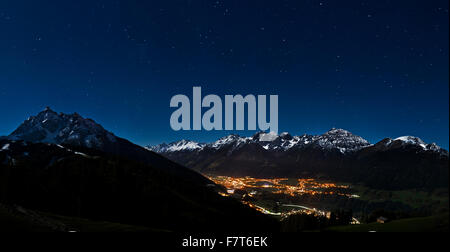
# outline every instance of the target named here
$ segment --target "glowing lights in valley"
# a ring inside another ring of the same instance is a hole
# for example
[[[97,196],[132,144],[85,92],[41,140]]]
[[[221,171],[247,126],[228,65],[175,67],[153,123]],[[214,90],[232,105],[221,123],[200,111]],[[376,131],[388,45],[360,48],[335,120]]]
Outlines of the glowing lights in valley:
[[[240,177],[216,176],[210,176],[209,178],[216,183],[222,185],[228,189],[228,193],[232,194],[237,190],[256,189],[254,188],[265,189],[270,189],[273,194],[285,194],[293,197],[306,194],[313,195],[317,195],[322,194],[327,195],[331,195],[335,194],[351,198],[355,198],[359,195],[351,195],[340,192],[336,189],[348,189],[348,185],[340,185],[333,183],[322,183],[312,179],[297,179],[295,182],[291,181],[287,178],[280,178],[264,179],[248,177]],[[249,196],[255,195],[257,193],[253,190],[250,190]]]
[[[249,177],[206,176],[216,183],[225,187],[227,192],[219,192],[219,194],[225,197],[234,197],[241,200],[242,203],[262,213],[269,215],[278,216],[282,219],[287,218],[291,215],[300,213],[304,214],[320,216],[330,218],[331,212],[294,204],[281,204],[278,201],[279,206],[284,208],[284,211],[274,210],[270,210],[262,206],[258,205],[257,197],[262,194],[269,193],[283,195],[294,198],[299,196],[306,195],[314,196],[315,195],[330,195],[351,198],[358,198],[358,195],[346,193],[350,187],[347,185],[343,185],[327,182],[321,182],[311,178],[303,179],[273,178],[269,179],[265,179]],[[357,219],[353,218],[352,224],[357,224],[360,222]],[[245,199],[247,197],[254,199],[250,201]]]

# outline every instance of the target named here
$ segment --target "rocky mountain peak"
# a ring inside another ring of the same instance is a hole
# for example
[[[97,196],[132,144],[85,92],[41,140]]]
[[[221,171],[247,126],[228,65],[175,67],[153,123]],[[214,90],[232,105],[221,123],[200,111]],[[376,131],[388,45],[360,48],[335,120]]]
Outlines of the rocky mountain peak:
[[[79,145],[91,148],[94,147],[100,148],[105,144],[109,142],[115,142],[116,138],[113,134],[107,131],[100,125],[90,119],[86,119],[76,113],[72,114],[57,113],[48,107],[47,107],[35,116],[31,116],[25,121],[13,132],[8,137],[9,139],[16,140],[21,140],[31,142],[39,142],[59,144],[70,144]]]

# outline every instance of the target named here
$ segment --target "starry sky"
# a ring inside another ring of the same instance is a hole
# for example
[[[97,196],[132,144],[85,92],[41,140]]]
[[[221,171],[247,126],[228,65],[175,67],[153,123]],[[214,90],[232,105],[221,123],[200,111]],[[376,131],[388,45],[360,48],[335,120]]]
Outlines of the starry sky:
[[[417,136],[428,142],[434,142],[448,149],[449,143],[449,27],[448,0],[419,1],[413,0],[369,0],[363,1],[299,0],[157,0],[69,0],[65,1],[35,0],[1,0],[0,5],[0,135],[7,135],[29,116],[35,114],[49,106],[55,111],[68,113],[77,112],[86,117],[92,118],[117,135],[143,145],[186,139],[201,141],[211,141],[231,133],[250,135],[255,132],[229,132],[225,131],[175,132],[170,128],[169,119],[174,109],[169,107],[170,98],[178,93],[192,97],[192,86],[201,86],[204,94],[216,94],[222,97],[227,94],[279,95],[279,129],[294,134],[321,134],[333,127],[346,129],[374,143],[386,137]]]

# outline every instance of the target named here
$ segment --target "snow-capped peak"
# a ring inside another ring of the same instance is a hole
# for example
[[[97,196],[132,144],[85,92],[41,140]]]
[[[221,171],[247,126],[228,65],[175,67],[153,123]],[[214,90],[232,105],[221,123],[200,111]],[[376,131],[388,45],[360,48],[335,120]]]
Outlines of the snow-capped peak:
[[[7,137],[12,140],[22,140],[32,142],[38,142],[58,144],[70,144],[84,146],[90,148],[101,148],[107,143],[116,142],[117,138],[111,133],[107,131],[100,125],[90,119],[86,119],[76,113],[70,114],[57,113],[47,107],[35,116],[31,116],[25,121],[12,133]]]
[[[424,147],[426,146],[426,143],[421,139],[417,137],[411,136],[402,136],[397,138],[393,140],[396,141],[401,141],[405,143],[417,145]]]
[[[442,155],[447,155],[448,157],[448,151],[442,148],[435,143],[428,144],[420,138],[412,136],[401,136],[403,137],[394,138],[396,139],[387,138],[377,143],[377,145],[383,148],[391,149],[392,148],[400,148],[415,147],[424,151],[430,151],[438,153]]]
[[[431,151],[438,152],[442,154],[448,153],[435,143],[428,144],[421,139],[417,137],[411,136],[403,136],[395,139],[391,141],[389,141],[387,145],[391,145],[391,144],[400,142],[403,145],[412,145],[421,147],[423,150],[427,151]]]
[[[360,149],[369,146],[370,144],[368,141],[359,136],[355,135],[348,131],[343,129],[337,129],[333,128],[315,139],[313,140],[320,146],[324,148],[330,149],[337,148],[343,153],[348,151],[352,151]]]
[[[203,144],[192,141],[184,140],[182,140],[173,145],[168,148],[168,151],[174,152],[174,151],[193,150],[199,149],[203,148]]]
[[[182,141],[173,142],[169,144],[164,143],[154,146],[147,146],[146,148],[149,150],[160,153],[170,152],[185,151],[191,151],[198,150],[202,149],[205,145],[205,144],[187,140],[180,140]]]
[[[238,135],[233,134],[222,138],[221,138],[215,142],[212,143],[207,146],[211,147],[215,149],[218,149],[224,146],[234,145],[237,146],[250,140],[250,138],[245,138]]]

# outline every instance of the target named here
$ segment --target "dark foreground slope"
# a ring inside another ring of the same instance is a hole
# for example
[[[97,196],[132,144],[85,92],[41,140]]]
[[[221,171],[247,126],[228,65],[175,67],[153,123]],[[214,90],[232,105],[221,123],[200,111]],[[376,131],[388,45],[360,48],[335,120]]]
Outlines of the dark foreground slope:
[[[155,229],[147,227],[117,223],[105,221],[97,221],[71,216],[63,216],[45,212],[32,210],[16,205],[8,205],[0,204],[0,232],[7,233],[16,232],[168,232],[165,230]]]
[[[140,162],[90,149],[75,147],[64,147],[51,144],[29,143],[20,141],[0,140],[0,198],[0,202],[9,205],[15,204],[36,210],[69,216],[73,216],[168,230],[198,231],[245,230],[252,231],[273,230],[277,228],[273,220],[233,200],[219,196],[216,190],[221,190],[210,184],[193,183],[191,179],[184,179],[169,172],[164,171],[163,167],[156,167],[144,162]]]
[[[373,223],[358,225],[337,226],[328,228],[324,231],[331,232],[449,232],[449,216],[447,212],[446,214],[442,214],[433,216],[395,220],[384,224],[378,223]]]

